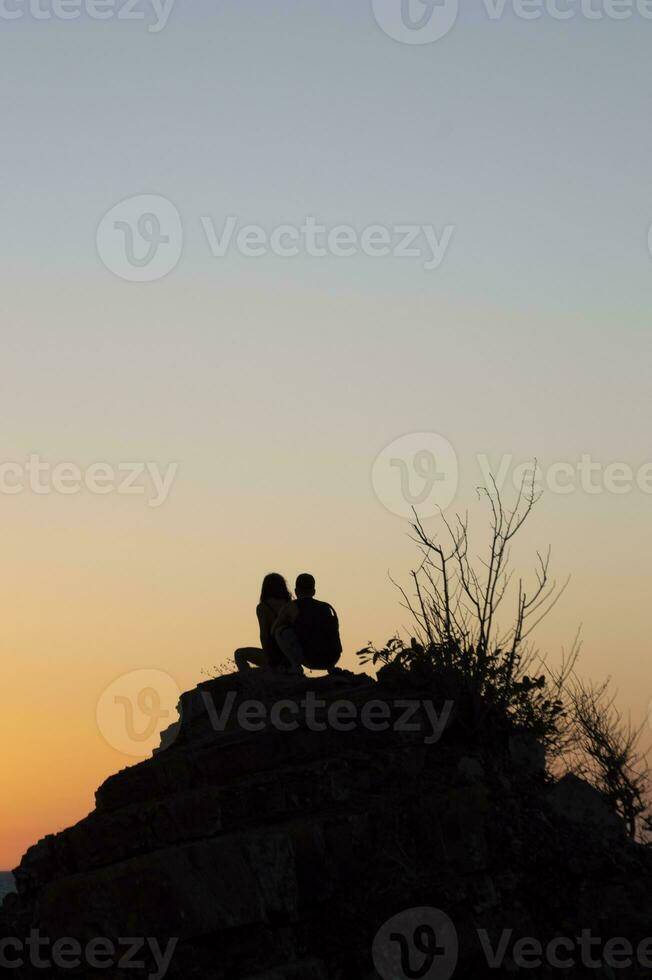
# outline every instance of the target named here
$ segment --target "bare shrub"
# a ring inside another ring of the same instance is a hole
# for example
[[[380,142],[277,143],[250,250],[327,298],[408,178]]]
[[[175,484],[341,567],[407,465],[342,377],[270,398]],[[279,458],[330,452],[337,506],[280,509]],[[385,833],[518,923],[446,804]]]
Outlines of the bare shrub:
[[[645,802],[650,780],[647,758],[639,749],[642,732],[623,722],[606,683],[598,687],[581,682],[575,670],[580,650],[579,633],[558,667],[549,669],[546,658],[531,642],[531,634],[563,594],[569,580],[560,587],[550,579],[550,549],[544,554],[537,552],[532,586],[527,588],[522,578],[515,580],[511,559],[511,544],[531,514],[539,498],[534,485],[535,463],[530,478],[524,478],[513,510],[506,510],[495,482],[477,492],[489,503],[490,533],[486,555],[471,561],[468,516],[450,521],[442,514],[443,541],[428,534],[416,514],[411,528],[422,559],[412,574],[413,593],[395,583],[414,622],[409,643],[396,636],[380,649],[370,644],[358,653],[363,663],[390,665],[400,670],[422,674],[453,673],[465,688],[502,713],[514,727],[532,733],[545,746],[549,773],[574,772],[592,784],[625,820],[629,834],[652,838],[652,819]]]

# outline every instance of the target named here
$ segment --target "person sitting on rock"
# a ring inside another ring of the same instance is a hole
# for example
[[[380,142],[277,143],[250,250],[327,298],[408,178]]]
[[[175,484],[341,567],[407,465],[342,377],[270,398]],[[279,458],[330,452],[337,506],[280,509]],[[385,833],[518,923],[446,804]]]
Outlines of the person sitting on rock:
[[[256,667],[287,667],[289,664],[274,638],[273,628],[279,613],[292,599],[285,578],[278,573],[269,573],[263,580],[260,599],[256,612],[259,624],[261,648],[247,647],[237,649],[234,654],[235,662],[239,671],[244,671]]]
[[[290,672],[303,673],[303,667],[314,670],[327,670],[330,675],[344,673],[336,666],[342,654],[338,617],[332,606],[315,598],[316,584],[312,574],[304,573],[297,577],[295,589],[296,599],[287,604],[281,611],[273,627],[273,633],[277,644],[291,665]]]

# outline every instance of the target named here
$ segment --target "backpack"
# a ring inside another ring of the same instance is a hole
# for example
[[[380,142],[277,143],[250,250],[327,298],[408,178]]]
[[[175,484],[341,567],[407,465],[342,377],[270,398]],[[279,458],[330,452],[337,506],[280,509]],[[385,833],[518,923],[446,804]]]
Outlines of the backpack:
[[[339,624],[336,612],[329,604],[315,599],[302,598],[295,600],[299,610],[295,626],[295,631],[304,653],[302,663],[309,669],[329,669],[337,663],[342,652],[342,647],[339,632]]]

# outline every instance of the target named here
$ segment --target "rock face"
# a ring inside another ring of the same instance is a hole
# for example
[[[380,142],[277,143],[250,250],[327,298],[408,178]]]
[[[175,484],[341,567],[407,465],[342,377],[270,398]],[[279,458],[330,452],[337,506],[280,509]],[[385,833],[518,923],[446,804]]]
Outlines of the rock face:
[[[154,937],[163,949],[172,937],[178,941],[165,975],[175,980],[391,980],[518,975],[523,957],[514,943],[526,936],[541,944],[589,931],[603,942],[623,936],[636,946],[652,933],[652,854],[626,838],[617,819],[585,821],[565,789],[548,785],[537,746],[485,718],[478,722],[477,706],[405,681],[376,682],[365,676],[315,680],[283,678],[265,670],[208,681],[181,698],[181,723],[164,735],[162,749],[150,760],[118,773],[98,789],[95,810],[75,827],[41,841],[27,852],[16,874],[19,897],[11,896],[1,913],[0,936],[26,936],[35,928],[51,942],[73,936],[84,948],[100,936],[117,944],[121,937]],[[429,966],[416,946],[413,965],[394,934],[395,950],[373,959],[374,939],[388,919],[414,908],[441,910],[453,924],[457,953],[439,949]],[[143,968],[50,968],[49,976],[115,977],[160,976],[150,955]],[[551,966],[545,953],[541,966],[522,975],[542,977],[611,976],[609,961],[586,972],[578,949],[571,967]],[[649,961],[638,961],[617,976],[650,976],[652,944]],[[489,968],[487,948],[497,949],[509,930],[499,967]],[[26,967],[14,976],[45,976]],[[398,955],[390,976],[385,964]]]
[[[15,889],[15,885],[13,875],[7,872],[0,872],[0,905],[6,895],[12,893]]]
[[[610,808],[598,791],[590,785],[570,772],[559,780],[549,793],[549,802],[556,813],[578,824],[588,828],[599,828],[605,834],[620,835],[623,831],[623,822]]]

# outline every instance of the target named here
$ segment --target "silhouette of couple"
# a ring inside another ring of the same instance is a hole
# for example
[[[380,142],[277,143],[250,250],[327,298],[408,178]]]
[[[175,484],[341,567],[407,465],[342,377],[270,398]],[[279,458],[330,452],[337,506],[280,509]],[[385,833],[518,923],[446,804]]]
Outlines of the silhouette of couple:
[[[239,648],[234,654],[236,665],[240,671],[250,670],[252,666],[272,668],[289,674],[302,675],[305,668],[326,671],[335,675],[345,673],[336,667],[342,652],[337,614],[330,604],[315,599],[315,578],[306,572],[297,577],[295,588],[296,598],[293,600],[283,575],[272,573],[264,577],[260,600],[256,611],[260,629],[261,648]]]

